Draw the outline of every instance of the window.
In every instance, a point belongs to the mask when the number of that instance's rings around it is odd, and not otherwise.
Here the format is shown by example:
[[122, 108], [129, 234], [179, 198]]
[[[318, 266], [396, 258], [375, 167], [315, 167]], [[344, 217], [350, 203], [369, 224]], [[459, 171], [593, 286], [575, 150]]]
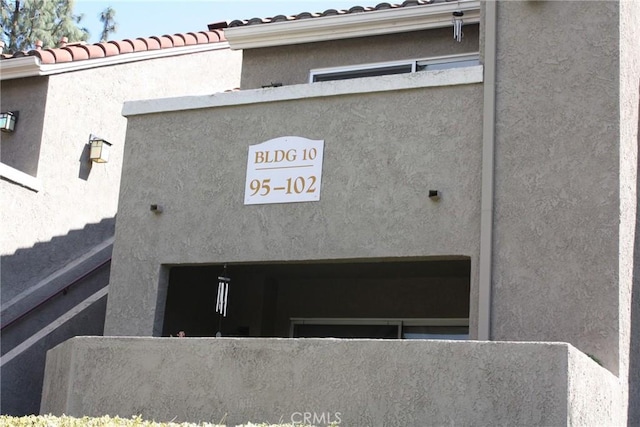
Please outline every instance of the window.
[[369, 77], [398, 74], [410, 73], [414, 71], [413, 64], [409, 63], [410, 64], [401, 64], [395, 65], [379, 66], [368, 68], [363, 68], [324, 73], [315, 75], [313, 78], [313, 82], [317, 82], [352, 79], [353, 78]]
[[352, 66], [317, 69], [310, 71], [310, 83], [357, 78], [410, 73], [424, 71], [430, 71], [466, 67], [479, 65], [479, 53], [466, 54], [435, 57], [417, 60], [411, 60], [370, 64], [364, 64]]
[[385, 339], [432, 339], [455, 340], [469, 340], [469, 332], [468, 319], [453, 318], [449, 319], [360, 319], [310, 318], [291, 318], [290, 338], [362, 338]]

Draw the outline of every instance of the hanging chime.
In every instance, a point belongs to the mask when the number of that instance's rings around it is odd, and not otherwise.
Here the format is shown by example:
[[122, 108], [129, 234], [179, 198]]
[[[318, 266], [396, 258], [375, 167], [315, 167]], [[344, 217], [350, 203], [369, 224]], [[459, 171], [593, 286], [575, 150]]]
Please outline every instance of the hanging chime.
[[463, 37], [462, 27], [463, 25], [463, 20], [462, 18], [464, 14], [462, 11], [457, 11], [453, 12], [453, 17], [452, 22], [453, 20], [454, 34], [454, 38], [457, 42], [461, 42]]
[[223, 275], [218, 277], [218, 289], [216, 305], [216, 312], [219, 313], [222, 317], [226, 317], [227, 312], [227, 308], [229, 289], [229, 284], [231, 280], [227, 275], [227, 269], [226, 264], [223, 271]]

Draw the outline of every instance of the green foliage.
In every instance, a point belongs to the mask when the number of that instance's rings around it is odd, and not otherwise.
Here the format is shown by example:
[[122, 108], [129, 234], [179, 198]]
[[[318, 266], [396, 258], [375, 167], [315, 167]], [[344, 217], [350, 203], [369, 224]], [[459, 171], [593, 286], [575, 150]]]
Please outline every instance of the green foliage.
[[22, 50], [28, 50], [34, 48], [36, 41], [41, 39], [44, 48], [56, 47], [59, 41], [65, 36], [71, 42], [86, 41], [89, 37], [88, 30], [79, 26], [83, 16], [73, 14], [74, 0], [1, 0], [2, 11], [0, 15], [2, 30], [2, 39], [5, 43], [5, 51], [14, 52]]
[[105, 416], [96, 418], [90, 417], [77, 418], [63, 415], [59, 417], [51, 415], [13, 417], [0, 415], [0, 425], [8, 427], [108, 427], [207, 427], [215, 427], [219, 425], [215, 424], [205, 423], [200, 424], [184, 423], [162, 423], [144, 420], [139, 416], [129, 419]]

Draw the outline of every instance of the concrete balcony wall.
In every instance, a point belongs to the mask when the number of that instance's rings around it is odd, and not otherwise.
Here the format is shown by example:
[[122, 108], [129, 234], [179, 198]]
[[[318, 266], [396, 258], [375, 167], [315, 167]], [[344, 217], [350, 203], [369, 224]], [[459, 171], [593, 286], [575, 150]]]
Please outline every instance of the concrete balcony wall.
[[569, 344], [549, 343], [304, 339], [254, 339], [77, 337], [54, 348], [48, 355], [41, 413], [100, 416], [106, 414], [127, 417], [140, 414], [145, 419], [220, 422], [231, 425], [253, 422], [302, 422], [305, 413], [315, 417], [315, 425], [326, 425], [332, 420], [348, 426], [403, 426], [457, 425], [474, 426], [501, 425], [621, 425], [621, 392], [617, 378]]
[[[163, 265], [298, 261], [344, 259], [465, 256], [472, 258], [471, 301], [478, 300], [474, 297], [479, 239], [482, 103], [481, 66], [462, 69], [280, 87], [196, 97], [133, 103], [125, 108], [128, 124], [105, 335], [160, 335], [165, 286]], [[248, 147], [273, 138], [290, 135], [325, 141], [321, 199], [317, 202], [244, 206], [243, 202]], [[435, 203], [428, 198], [429, 188], [442, 191], [442, 199]], [[150, 213], [150, 204], [163, 205], [163, 214]]]

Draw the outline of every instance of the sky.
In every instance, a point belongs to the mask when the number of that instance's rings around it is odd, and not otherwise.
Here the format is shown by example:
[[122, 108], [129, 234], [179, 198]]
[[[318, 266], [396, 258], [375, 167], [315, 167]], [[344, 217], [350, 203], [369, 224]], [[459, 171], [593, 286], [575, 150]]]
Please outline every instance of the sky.
[[183, 0], [75, 0], [74, 14], [84, 14], [80, 26], [88, 29], [91, 34], [88, 42], [93, 43], [99, 42], [102, 25], [99, 19], [100, 12], [110, 6], [116, 11], [115, 20], [118, 25], [118, 30], [110, 35], [110, 40], [114, 40], [207, 30], [207, 24], [220, 21], [230, 21], [236, 19], [250, 19], [256, 17], [271, 17], [279, 14], [290, 15], [306, 11], [311, 12], [321, 12], [329, 8], [346, 9], [356, 5], [365, 6], [375, 6], [381, 0], [287, 0]]

